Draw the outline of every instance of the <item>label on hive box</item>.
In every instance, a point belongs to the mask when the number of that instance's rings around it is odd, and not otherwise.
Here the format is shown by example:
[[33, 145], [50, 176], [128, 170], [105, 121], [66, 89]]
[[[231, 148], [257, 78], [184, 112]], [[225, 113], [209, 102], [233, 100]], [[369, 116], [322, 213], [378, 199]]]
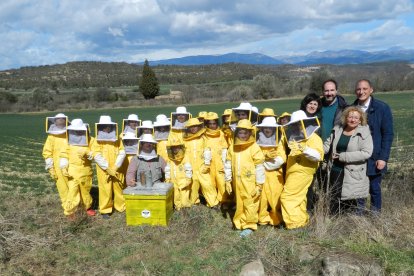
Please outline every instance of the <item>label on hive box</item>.
[[147, 218], [151, 217], [151, 212], [148, 210], [144, 209], [143, 211], [142, 209], [141, 215], [143, 218]]

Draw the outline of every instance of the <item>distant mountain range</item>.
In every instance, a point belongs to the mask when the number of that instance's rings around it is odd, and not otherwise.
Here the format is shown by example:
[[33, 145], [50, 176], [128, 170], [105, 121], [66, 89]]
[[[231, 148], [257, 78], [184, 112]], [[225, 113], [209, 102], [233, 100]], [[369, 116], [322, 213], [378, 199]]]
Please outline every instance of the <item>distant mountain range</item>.
[[188, 56], [180, 58], [168, 59], [163, 60], [149, 61], [150, 65], [197, 65], [218, 64], [227, 63], [262, 64], [266, 65], [273, 64], [294, 64], [301, 65], [324, 64], [334, 64], [338, 65], [343, 64], [356, 64], [380, 62], [395, 61], [401, 61], [414, 62], [414, 49], [406, 49], [398, 47], [394, 47], [386, 50], [368, 52], [370, 51], [349, 50], [327, 51], [315, 51], [306, 55], [284, 56], [278, 56], [272, 57], [258, 53], [247, 54], [231, 53], [220, 55], [206, 55]]

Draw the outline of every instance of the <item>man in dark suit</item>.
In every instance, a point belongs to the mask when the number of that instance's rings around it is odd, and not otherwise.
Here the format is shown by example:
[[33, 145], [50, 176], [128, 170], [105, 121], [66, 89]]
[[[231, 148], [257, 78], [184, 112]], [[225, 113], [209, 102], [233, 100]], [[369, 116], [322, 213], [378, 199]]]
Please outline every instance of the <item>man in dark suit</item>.
[[366, 79], [362, 79], [356, 82], [355, 93], [357, 98], [354, 103], [354, 105], [358, 106], [366, 113], [374, 145], [373, 154], [368, 160], [367, 165], [367, 171], [370, 181], [371, 211], [380, 212], [382, 204], [381, 189], [381, 181], [387, 169], [387, 164], [390, 154], [394, 134], [393, 131], [393, 119], [390, 107], [384, 102], [374, 98], [372, 94], [374, 90], [370, 81]]

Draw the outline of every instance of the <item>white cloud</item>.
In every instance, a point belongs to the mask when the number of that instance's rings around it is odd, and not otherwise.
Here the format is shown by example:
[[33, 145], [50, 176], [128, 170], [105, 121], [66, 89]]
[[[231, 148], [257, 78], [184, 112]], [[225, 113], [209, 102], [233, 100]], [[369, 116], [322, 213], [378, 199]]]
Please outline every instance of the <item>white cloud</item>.
[[[364, 31], [360, 30], [352, 30], [341, 33], [339, 33], [335, 30], [324, 31], [310, 28], [308, 28], [292, 33], [289, 39], [283, 39], [283, 48], [292, 50], [283, 54], [306, 53], [315, 50], [323, 51], [328, 49], [331, 50], [354, 49], [365, 50], [379, 50], [389, 48], [395, 46], [400, 46], [408, 48], [412, 45], [412, 38], [414, 35], [414, 30], [406, 26], [405, 22], [398, 20], [390, 20], [384, 22], [375, 28]], [[360, 24], [352, 24], [353, 27], [358, 28]], [[276, 40], [280, 43], [281, 40]]]
[[340, 45], [342, 49], [346, 48], [350, 49], [373, 50], [377, 50], [397, 46], [409, 46], [414, 35], [414, 30], [407, 27], [405, 23], [399, 20], [388, 20], [377, 27], [366, 31], [351, 31], [335, 36], [332, 34], [322, 39], [331, 42], [336, 41]]
[[0, 57], [8, 56], [7, 63], [0, 63], [1, 68], [38, 64], [97, 58], [104, 60], [135, 59], [139, 56], [151, 56], [155, 59], [170, 58], [187, 54], [216, 54], [236, 51], [273, 53], [273, 55], [284, 52], [331, 49], [335, 47], [373, 48], [397, 43], [407, 47], [413, 44], [404, 36], [413, 34], [412, 27], [408, 27], [399, 17], [414, 12], [414, 3], [410, 0], [376, 0], [354, 1], [326, 0], [255, 0], [224, 1], [220, 0], [63, 0], [40, 0], [36, 1], [24, 0], [2, 0], [0, 4], [0, 32], [4, 42], [0, 45]]
[[123, 37], [124, 35], [124, 33], [122, 29], [120, 28], [112, 27], [108, 27], [108, 32], [112, 35], [116, 37], [118, 36], [119, 37]]

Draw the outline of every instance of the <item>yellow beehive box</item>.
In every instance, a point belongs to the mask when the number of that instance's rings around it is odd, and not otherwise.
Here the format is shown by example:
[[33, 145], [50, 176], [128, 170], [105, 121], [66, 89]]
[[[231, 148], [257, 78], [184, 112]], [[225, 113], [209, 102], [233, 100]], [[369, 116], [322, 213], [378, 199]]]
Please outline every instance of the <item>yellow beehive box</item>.
[[137, 225], [158, 225], [167, 226], [170, 218], [173, 212], [173, 185], [169, 183], [155, 183], [153, 187], [150, 188], [146, 188], [138, 184], [136, 187], [129, 187], [125, 189], [123, 193], [126, 201], [126, 222], [128, 226]]

